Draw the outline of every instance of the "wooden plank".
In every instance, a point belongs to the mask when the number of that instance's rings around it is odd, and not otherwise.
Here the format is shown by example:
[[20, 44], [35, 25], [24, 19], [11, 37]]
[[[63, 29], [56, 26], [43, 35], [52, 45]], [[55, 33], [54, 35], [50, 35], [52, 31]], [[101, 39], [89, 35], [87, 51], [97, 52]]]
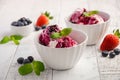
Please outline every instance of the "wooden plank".
[[[14, 56], [14, 54], [16, 51], [17, 46], [15, 45], [11, 42], [10, 42], [6, 44], [0, 44], [0, 80], [4, 80], [6, 76], [9, 69], [9, 67], [11, 63]], [[9, 35], [9, 33], [7, 32], [2, 32], [1, 30], [0, 35], [0, 41], [5, 35]]]
[[[118, 75], [120, 74], [120, 69], [119, 71], [120, 66], [119, 63], [120, 65], [119, 60], [119, 56], [117, 56], [113, 59], [109, 59], [108, 57], [106, 58], [101, 57], [101, 52], [97, 51], [100, 45], [97, 45], [97, 47], [96, 51], [98, 63], [100, 74], [100, 76], [101, 80], [119, 80], [120, 78]], [[119, 3], [118, 5], [119, 1], [120, 0], [108, 0], [110, 1], [106, 0], [101, 0], [103, 1], [99, 0], [94, 1], [96, 2], [88, 1], [89, 2], [89, 6], [90, 10], [95, 9], [104, 11], [110, 14], [111, 18], [111, 23], [109, 27], [109, 29], [107, 33], [112, 33], [113, 30], [117, 28], [119, 28], [120, 21], [119, 23], [120, 12]]]
[[[10, 31], [10, 24], [11, 22], [16, 20], [22, 17], [29, 17], [33, 22], [34, 25], [36, 21], [36, 20], [41, 13], [45, 11], [49, 11], [53, 13], [50, 13], [54, 16], [54, 20], [49, 24], [53, 24], [58, 23], [59, 16], [60, 10], [60, 0], [51, 0], [53, 1], [49, 0], [14, 0], [8, 1], [8, 0], [3, 4], [5, 5], [1, 8], [0, 12], [0, 16], [2, 20], [0, 20], [1, 25], [0, 28], [3, 28], [3, 31]], [[48, 68], [47, 67], [46, 71], [41, 74], [41, 76], [35, 76], [35, 74], [31, 74], [27, 76], [23, 77], [18, 74], [17, 70], [20, 65], [19, 66], [16, 62], [17, 58], [21, 56], [26, 57], [30, 55], [34, 56], [36, 60], [41, 60], [39, 55], [38, 54], [36, 50], [32, 39], [34, 38], [32, 37], [27, 37], [23, 39], [20, 46], [18, 48], [15, 54], [15, 58], [12, 54], [12, 56], [13, 57], [6, 61], [6, 65], [5, 63], [4, 65], [0, 67], [1, 70], [2, 68], [4, 73], [5, 72], [5, 74], [1, 74], [3, 73], [1, 71], [0, 80], [22, 80], [20, 79], [25, 80], [41, 80], [39, 79], [44, 80], [52, 80], [52, 70]], [[11, 52], [9, 52], [11, 50], [13, 50], [12, 52], [13, 52], [14, 54], [14, 50], [11, 48], [11, 46], [7, 48], [8, 47], [4, 47], [0, 46], [2, 47], [2, 51], [1, 52], [6, 49], [8, 49], [8, 54], [9, 53], [10, 54]], [[7, 56], [4, 60], [8, 59], [9, 58]], [[4, 67], [6, 68], [4, 72]], [[5, 26], [7, 27], [2, 27]], [[9, 56], [11, 55], [8, 55]], [[12, 62], [9, 62], [10, 61]]]
[[[54, 77], [53, 75], [53, 80], [81, 80], [79, 79], [84, 80], [99, 80], [99, 75], [97, 66], [96, 57], [92, 55], [95, 55], [96, 54], [95, 51], [95, 47], [87, 47], [84, 52], [83, 55], [77, 65], [73, 68], [69, 70], [63, 71], [56, 71], [55, 69], [53, 73]], [[90, 55], [92, 56], [89, 56]]]
[[16, 52], [16, 54], [11, 64], [7, 75], [6, 74], [6, 79], [4, 80], [17, 80], [15, 79], [20, 80], [52, 80], [52, 70], [46, 67], [46, 70], [43, 72], [42, 72], [40, 76], [37, 76], [33, 73], [25, 76], [21, 76], [18, 72], [18, 68], [21, 66], [18, 64], [17, 63], [17, 59], [18, 57], [22, 57], [27, 58], [28, 56], [32, 56], [36, 59], [34, 60], [38, 60], [42, 61], [40, 57], [40, 56], [36, 50], [34, 43], [33, 36], [35, 34], [31, 34], [31, 35], [25, 38], [21, 41], [21, 43], [18, 48]]

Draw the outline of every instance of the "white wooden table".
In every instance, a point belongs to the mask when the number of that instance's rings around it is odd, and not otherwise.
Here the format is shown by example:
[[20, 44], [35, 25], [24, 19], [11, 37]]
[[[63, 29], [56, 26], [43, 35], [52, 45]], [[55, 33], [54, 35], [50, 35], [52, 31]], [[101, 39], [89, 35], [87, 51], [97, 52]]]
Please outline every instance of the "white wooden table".
[[[15, 45], [11, 42], [7, 44], [1, 45], [0, 46], [0, 80], [120, 80], [120, 56], [117, 56], [117, 57], [113, 59], [103, 58], [100, 56], [100, 52], [97, 50], [98, 46], [87, 46], [82, 57], [77, 65], [72, 69], [65, 71], [59, 71], [53, 70], [47, 67], [45, 71], [39, 76], [37, 76], [33, 73], [26, 76], [20, 76], [17, 71], [19, 66], [16, 61], [18, 57], [26, 57], [30, 55], [35, 57], [36, 60], [42, 60], [36, 49], [34, 44], [33, 37], [35, 32], [32, 33], [32, 34], [22, 40], [20, 45], [18, 46]], [[54, 20], [50, 23], [55, 23], [61, 26], [61, 27], [65, 27], [66, 26], [64, 20], [67, 15], [68, 15], [77, 8], [85, 8], [89, 10], [94, 9], [100, 10], [108, 12], [111, 16], [111, 24], [108, 32], [110, 32], [115, 28], [120, 26], [120, 9], [119, 5], [120, 1], [118, 0], [0, 0], [0, 39], [5, 35], [9, 35], [10, 33], [10, 23], [13, 21], [18, 19], [22, 17], [28, 17], [34, 22], [40, 14], [42, 12], [46, 11], [50, 11], [53, 16], [54, 16]]]

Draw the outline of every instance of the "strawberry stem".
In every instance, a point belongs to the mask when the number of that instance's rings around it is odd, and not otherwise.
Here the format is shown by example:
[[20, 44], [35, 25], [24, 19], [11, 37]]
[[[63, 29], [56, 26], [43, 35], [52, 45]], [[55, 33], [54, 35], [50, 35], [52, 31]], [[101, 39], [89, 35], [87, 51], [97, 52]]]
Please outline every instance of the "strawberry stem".
[[120, 38], [120, 33], [119, 29], [117, 29], [115, 30], [114, 28], [113, 33], [114, 35]]
[[50, 16], [50, 12], [45, 11], [44, 15], [46, 15], [51, 21], [53, 18], [53, 16]]

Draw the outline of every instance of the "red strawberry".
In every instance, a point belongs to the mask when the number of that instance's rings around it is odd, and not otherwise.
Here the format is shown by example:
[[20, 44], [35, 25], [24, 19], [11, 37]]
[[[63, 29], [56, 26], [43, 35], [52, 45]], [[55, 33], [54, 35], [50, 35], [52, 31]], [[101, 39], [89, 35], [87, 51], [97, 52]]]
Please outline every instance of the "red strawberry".
[[118, 46], [119, 44], [119, 34], [120, 36], [119, 30], [115, 30], [117, 31], [113, 33], [115, 34], [110, 34], [106, 35], [100, 47], [100, 50], [103, 51], [108, 51], [112, 50]]
[[37, 20], [36, 25], [37, 27], [41, 27], [47, 25], [48, 25], [49, 21], [49, 19], [53, 19], [53, 17], [49, 15], [51, 14], [47, 12], [43, 13], [45, 14], [41, 14]]

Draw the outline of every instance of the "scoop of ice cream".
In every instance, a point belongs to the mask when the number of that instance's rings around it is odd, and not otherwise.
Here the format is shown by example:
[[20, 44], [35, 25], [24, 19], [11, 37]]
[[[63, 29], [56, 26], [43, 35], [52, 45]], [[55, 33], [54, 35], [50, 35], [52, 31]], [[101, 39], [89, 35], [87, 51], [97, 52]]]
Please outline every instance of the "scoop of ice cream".
[[56, 25], [51, 25], [53, 26], [49, 26], [44, 30], [43, 31], [40, 35], [39, 39], [39, 43], [42, 45], [54, 48], [64, 48], [71, 47], [77, 45], [77, 42], [70, 37], [71, 36], [67, 36], [57, 39], [53, 39], [49, 36], [53, 33], [56, 32], [60, 32], [61, 31], [59, 27]]
[[84, 12], [90, 12], [85, 10], [87, 9], [78, 9], [80, 10], [76, 10], [70, 17], [70, 20], [69, 21], [75, 24], [81, 24], [86, 25], [90, 24], [91, 25], [92, 24], [103, 23], [104, 21], [102, 17], [100, 15], [96, 14], [90, 16], [86, 16], [85, 17]]
[[60, 30], [58, 26], [59, 25], [52, 25], [50, 26], [49, 26], [45, 29], [43, 31], [40, 35], [39, 39], [39, 43], [45, 46], [49, 46], [50, 41], [51, 39], [50, 38], [50, 34], [52, 34], [54, 32], [59, 32]]
[[60, 39], [58, 39], [58, 44], [57, 42], [56, 48], [65, 48], [74, 46], [78, 43], [70, 37], [69, 36], [65, 36], [67, 37], [64, 37]]

